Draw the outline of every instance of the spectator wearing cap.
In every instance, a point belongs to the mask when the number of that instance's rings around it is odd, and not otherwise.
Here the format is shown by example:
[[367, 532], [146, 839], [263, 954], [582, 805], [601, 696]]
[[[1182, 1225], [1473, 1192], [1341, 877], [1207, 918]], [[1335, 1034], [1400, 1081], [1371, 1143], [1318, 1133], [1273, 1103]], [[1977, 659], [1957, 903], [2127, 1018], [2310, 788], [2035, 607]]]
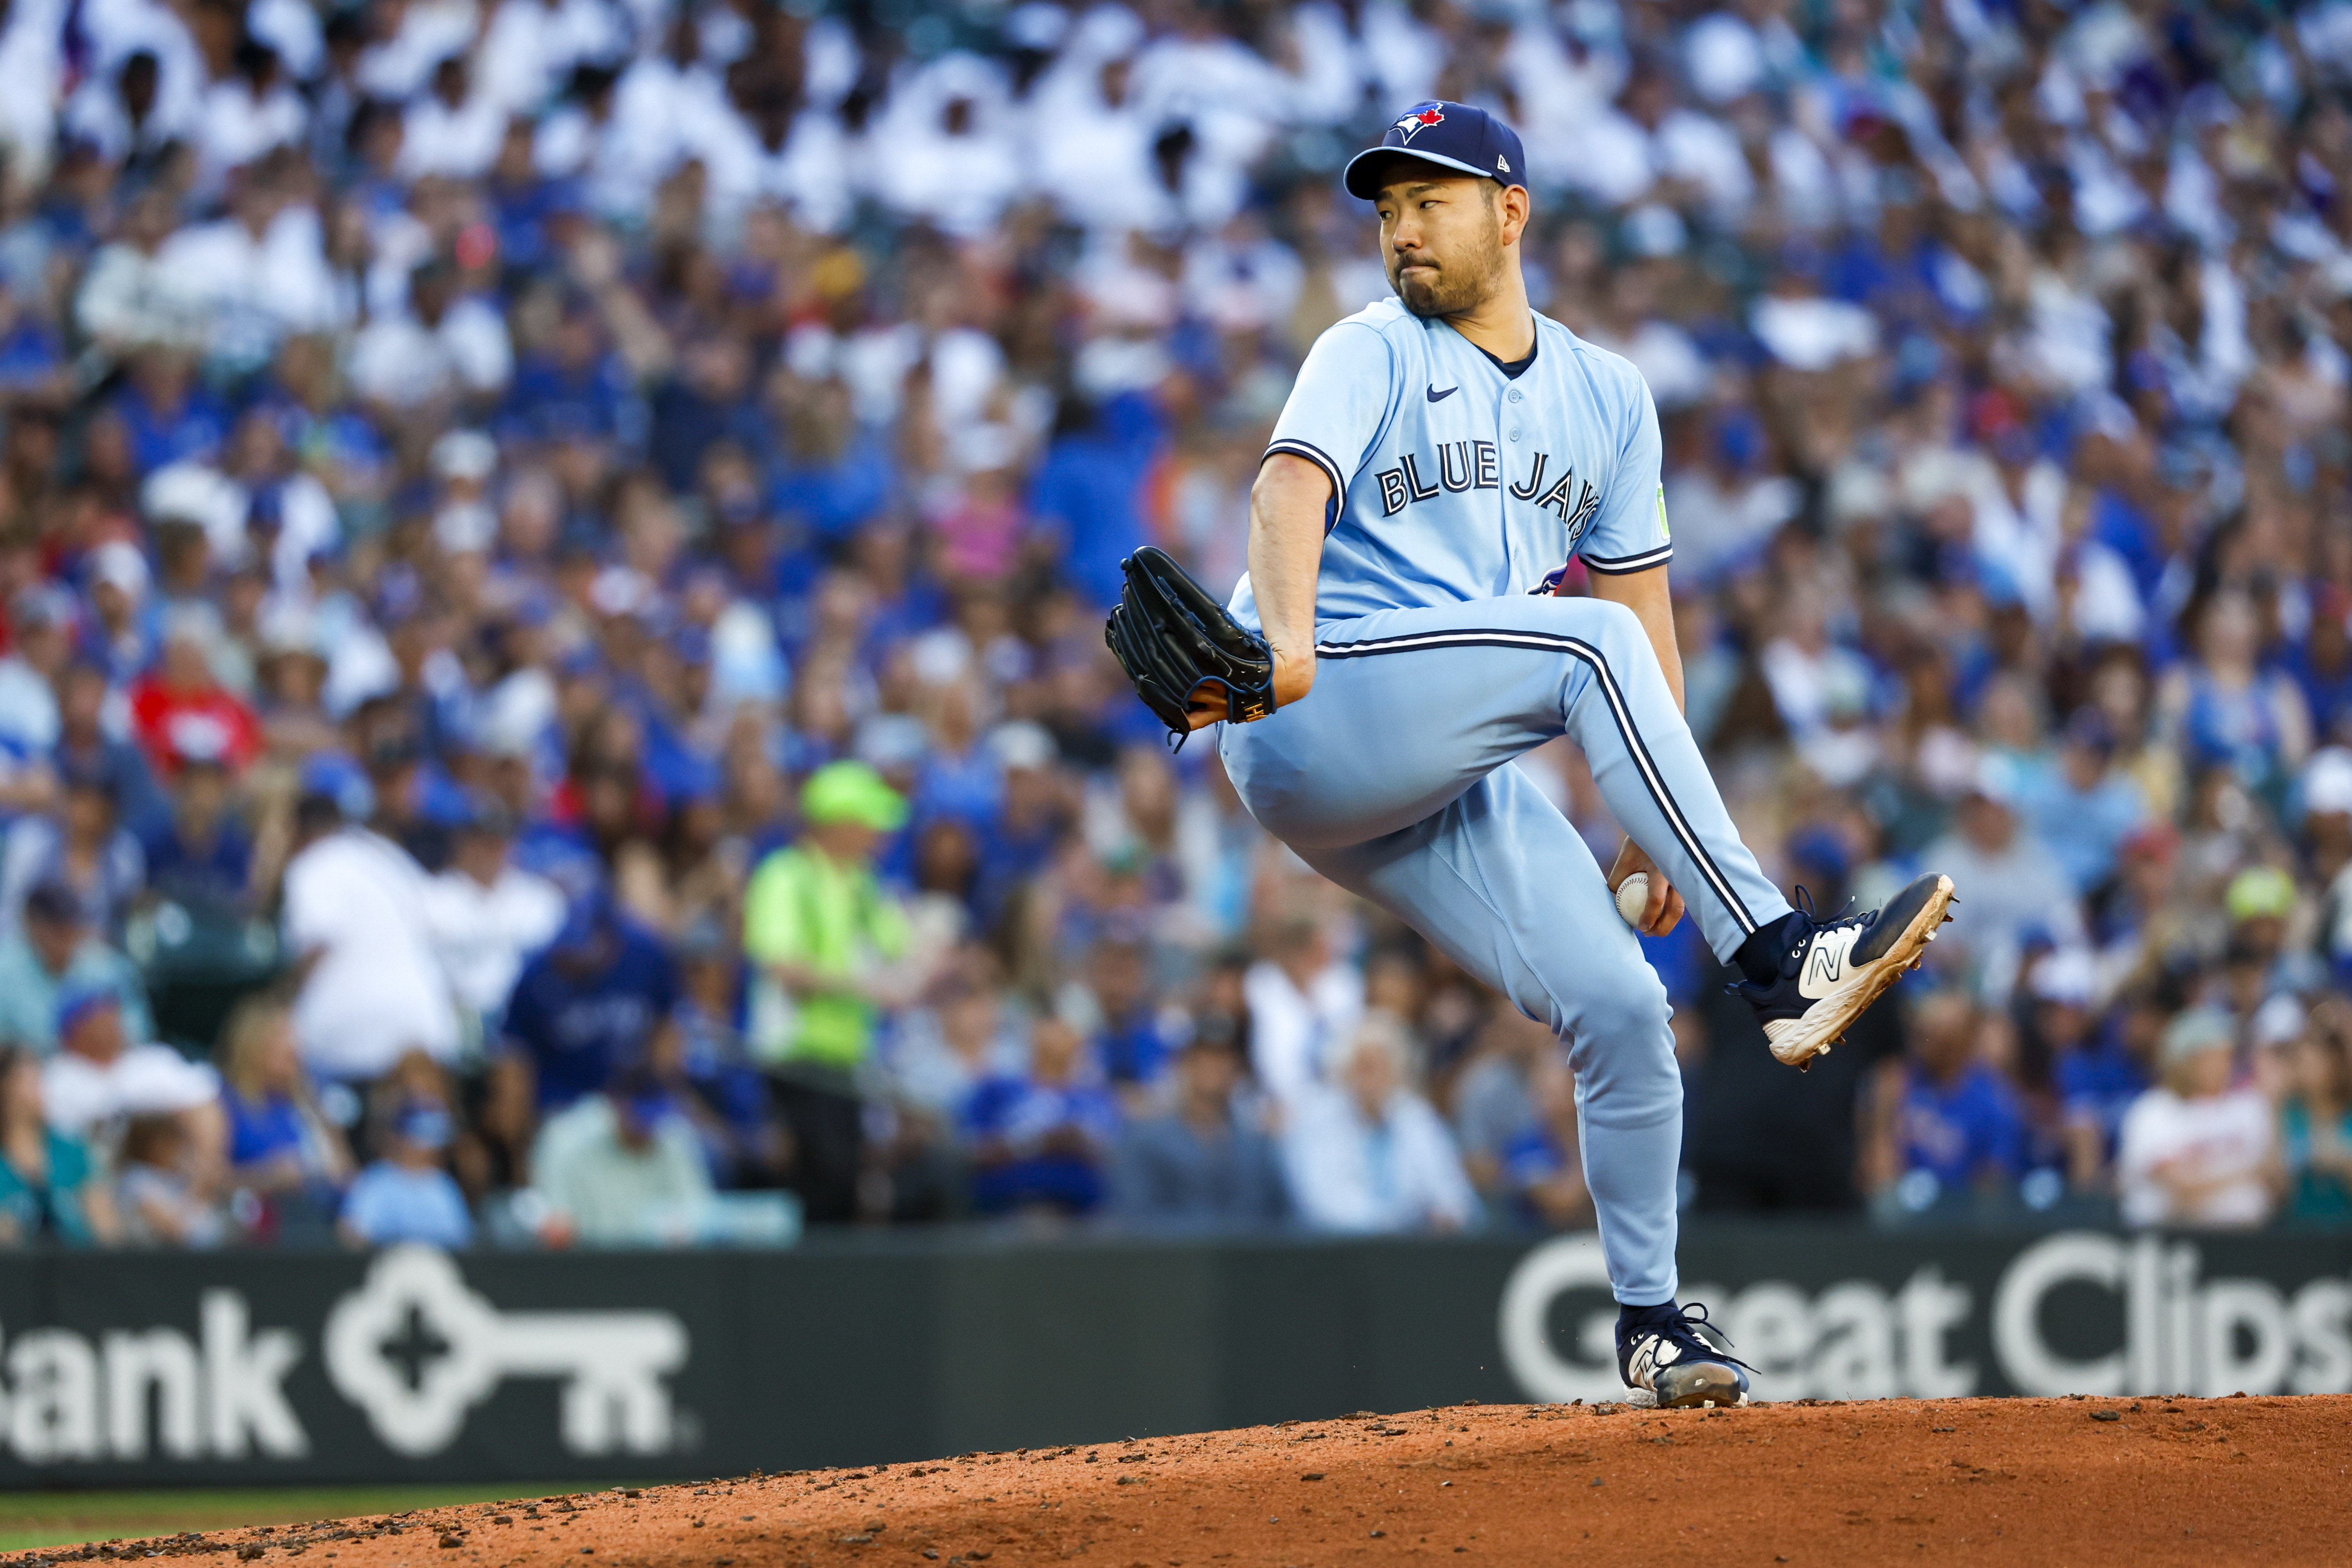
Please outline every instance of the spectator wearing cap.
[[2115, 765], [2116, 745], [2112, 727], [2099, 709], [2084, 707], [2068, 722], [2055, 768], [2038, 773], [2025, 782], [2020, 803], [2021, 812], [2034, 836], [2057, 860], [2077, 895], [2089, 895], [2113, 874], [2120, 844], [2150, 818], [2148, 804], [2137, 782]]
[[2263, 1093], [2250, 1086], [2233, 1087], [2235, 1038], [2231, 1017], [2218, 1010], [2199, 1007], [2179, 1014], [2166, 1027], [2160, 1042], [2160, 1082], [2134, 1102], [2122, 1125], [2116, 1163], [2122, 1219], [2128, 1225], [2249, 1227], [2263, 1225], [2274, 1208], [2277, 1177], [2274, 1112]]
[[131, 905], [146, 886], [146, 858], [137, 839], [119, 823], [114, 796], [103, 773], [76, 762], [62, 768], [63, 796], [55, 813], [22, 817], [10, 826], [0, 847], [0, 920], [11, 932], [20, 924], [24, 903], [34, 887], [46, 883], [64, 888], [79, 905], [84, 923], [112, 937], [119, 933]]
[[343, 1201], [338, 1229], [351, 1245], [382, 1247], [402, 1242], [418, 1242], [446, 1248], [464, 1247], [473, 1240], [474, 1224], [463, 1194], [445, 1165], [457, 1126], [446, 1103], [421, 1098], [400, 1107], [388, 1121], [382, 1156], [369, 1164], [352, 1183]]
[[2308, 972], [2307, 955], [2289, 945], [2289, 931], [2302, 900], [2293, 875], [2277, 866], [2248, 866], [2230, 879], [2222, 897], [2231, 929], [2223, 955], [2224, 983], [2231, 994], [2231, 1005], [2242, 1016], [2251, 1018], [2266, 999], [2317, 984], [2318, 975]]
[[423, 868], [397, 843], [346, 821], [341, 805], [332, 795], [309, 794], [296, 804], [294, 852], [285, 869], [282, 921], [286, 944], [301, 968], [294, 1017], [305, 1064], [322, 1081], [358, 1084], [378, 1078], [411, 1048], [445, 1061], [456, 1056], [460, 1041], [459, 1020], [448, 982], [433, 944]]
[[1247, 1065], [1231, 1039], [1211, 1035], [1190, 1039], [1176, 1054], [1172, 1073], [1175, 1100], [1164, 1112], [1129, 1122], [1119, 1136], [1111, 1170], [1111, 1209], [1120, 1223], [1140, 1228], [1255, 1228], [1279, 1224], [1290, 1210], [1276, 1146], [1239, 1096]]
[[56, 1022], [59, 997], [68, 989], [110, 988], [118, 997], [127, 1031], [137, 1040], [152, 1037], [152, 1022], [141, 976], [128, 958], [107, 943], [89, 924], [79, 901], [63, 883], [39, 883], [26, 898], [17, 931], [0, 940], [0, 1041], [24, 1045], [44, 1058], [57, 1047]]
[[479, 795], [471, 798], [457, 829], [451, 863], [432, 879], [425, 890], [426, 911], [437, 952], [458, 1002], [492, 1030], [502, 1016], [528, 956], [545, 947], [563, 926], [567, 910], [562, 889], [549, 879], [512, 865], [509, 855], [516, 823], [503, 803]]
[[50, 1121], [61, 1130], [110, 1147], [131, 1117], [174, 1115], [185, 1122], [194, 1168], [213, 1179], [223, 1170], [226, 1140], [218, 1075], [209, 1066], [191, 1062], [166, 1046], [132, 1042], [126, 1034], [120, 1000], [111, 986], [67, 987], [60, 994], [56, 1016], [58, 1048], [43, 1068], [42, 1098]]
[[1385, 1013], [1368, 1013], [1330, 1055], [1327, 1079], [1305, 1087], [1286, 1108], [1281, 1152], [1289, 1188], [1300, 1219], [1317, 1230], [1352, 1233], [1458, 1231], [1475, 1222], [1478, 1203], [1444, 1123], [1429, 1102], [1407, 1087], [1408, 1045], [1402, 1026]]
[[[2301, 775], [2294, 803], [2301, 815], [2302, 838], [2315, 873], [2331, 904], [2342, 905], [2336, 889], [2346, 886], [2345, 868], [2352, 864], [2352, 750], [2333, 745], [2315, 751]], [[2340, 945], [2330, 941], [2330, 951], [2339, 950]]]
[[798, 1161], [794, 1181], [810, 1223], [837, 1223], [853, 1217], [863, 1148], [862, 1105], [856, 1077], [871, 1058], [880, 1010], [908, 996], [908, 978], [893, 966], [908, 950], [912, 933], [900, 902], [881, 886], [872, 865], [884, 838], [905, 826], [904, 800], [866, 763], [843, 760], [812, 773], [802, 793], [803, 839], [762, 859], [745, 889], [743, 908], [743, 948], [753, 967], [748, 1045], [769, 1074], [777, 1109], [792, 1133]]
[[604, 1089], [617, 1074], [645, 1065], [656, 1032], [669, 1029], [678, 994], [675, 969], [659, 942], [619, 910], [609, 891], [599, 883], [571, 904], [561, 927], [545, 948], [525, 963], [507, 1004], [501, 1033], [530, 1060], [540, 1108], [554, 1110]]
[[617, 1078], [601, 1092], [583, 1097], [543, 1126], [532, 1155], [537, 1188], [553, 1210], [553, 1233], [593, 1247], [688, 1243], [700, 1238], [711, 1226], [716, 1196], [694, 1123], [651, 1073], [635, 1069]]

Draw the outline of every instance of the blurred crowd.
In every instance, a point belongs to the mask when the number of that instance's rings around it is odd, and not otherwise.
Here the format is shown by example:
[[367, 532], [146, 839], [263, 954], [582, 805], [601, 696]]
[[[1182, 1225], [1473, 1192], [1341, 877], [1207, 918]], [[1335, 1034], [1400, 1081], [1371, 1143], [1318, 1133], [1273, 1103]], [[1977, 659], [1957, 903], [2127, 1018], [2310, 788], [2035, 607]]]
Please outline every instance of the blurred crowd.
[[[0, 15], [0, 1227], [18, 1242], [781, 1241], [804, 1226], [955, 1220], [1391, 1231], [1587, 1224], [1573, 1088], [1552, 1041], [1380, 912], [1345, 900], [1252, 824], [1203, 743], [1171, 752], [1100, 644], [1121, 556], [1156, 541], [1223, 592], [1242, 571], [1248, 485], [1297, 361], [1322, 328], [1386, 293], [1373, 219], [1335, 174], [1402, 107], [1436, 96], [1488, 105], [1524, 133], [1538, 214], [1524, 252], [1537, 306], [1641, 367], [1659, 405], [1690, 717], [1766, 869], [1828, 911], [1941, 868], [1963, 900], [1932, 965], [1807, 1076], [1776, 1068], [1690, 926], [1649, 946], [1675, 998], [1695, 1211], [1869, 1210], [1891, 1224], [2042, 1214], [2233, 1226], [2352, 1220], [2352, 5], [2002, 0], [1151, 0], [1136, 7], [965, 0], [14, 0]], [[1521, 761], [1608, 862], [1617, 837], [1575, 752], [1556, 743]]]

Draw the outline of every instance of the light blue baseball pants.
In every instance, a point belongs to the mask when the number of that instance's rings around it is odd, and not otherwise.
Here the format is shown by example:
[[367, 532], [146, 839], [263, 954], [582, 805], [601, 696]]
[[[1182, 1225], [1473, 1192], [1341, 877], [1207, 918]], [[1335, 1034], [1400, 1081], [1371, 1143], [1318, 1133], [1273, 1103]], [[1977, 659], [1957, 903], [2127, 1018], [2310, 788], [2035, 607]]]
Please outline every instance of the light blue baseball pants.
[[1565, 732], [1580, 747], [1615, 817], [1682, 892], [1714, 952], [1727, 961], [1754, 930], [1785, 916], [1790, 907], [1739, 839], [1637, 617], [1627, 608], [1601, 600], [1528, 596], [1383, 612], [1318, 626], [1317, 682], [1307, 699], [1252, 725], [1223, 725], [1219, 749], [1250, 813], [1327, 878], [1391, 911], [1565, 1042], [1576, 1077], [1583, 1163], [1617, 1300], [1650, 1305], [1675, 1295], [1676, 1184], [1683, 1101], [1664, 989], [1615, 908], [1601, 869], [1568, 820], [1514, 764], [1514, 758]]

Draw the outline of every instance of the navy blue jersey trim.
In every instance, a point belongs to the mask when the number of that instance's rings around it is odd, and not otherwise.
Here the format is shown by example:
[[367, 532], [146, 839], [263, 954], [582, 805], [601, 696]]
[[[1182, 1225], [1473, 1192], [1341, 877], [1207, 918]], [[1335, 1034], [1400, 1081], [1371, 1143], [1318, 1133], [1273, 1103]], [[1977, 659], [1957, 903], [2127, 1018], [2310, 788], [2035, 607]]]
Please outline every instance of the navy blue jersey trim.
[[1636, 770], [1674, 835], [1744, 932], [1752, 934], [1759, 927], [1727, 879], [1708, 855], [1669, 791], [1633, 721], [1629, 703], [1601, 651], [1580, 638], [1554, 634], [1499, 629], [1467, 629], [1366, 639], [1350, 643], [1317, 643], [1318, 658], [1348, 658], [1458, 647], [1497, 647], [1565, 652], [1583, 661], [1592, 669]]
[[1347, 482], [1338, 465], [1329, 456], [1309, 443], [1292, 437], [1285, 437], [1272, 441], [1261, 459], [1262, 466], [1265, 457], [1281, 452], [1306, 458], [1321, 468], [1331, 482], [1333, 492], [1326, 510], [1325, 531], [1328, 536], [1335, 526], [1347, 492]]
[[1649, 569], [1670, 562], [1673, 555], [1672, 545], [1665, 545], [1643, 553], [1620, 558], [1597, 558], [1588, 555], [1582, 558], [1588, 570], [1609, 574], [1626, 574]]

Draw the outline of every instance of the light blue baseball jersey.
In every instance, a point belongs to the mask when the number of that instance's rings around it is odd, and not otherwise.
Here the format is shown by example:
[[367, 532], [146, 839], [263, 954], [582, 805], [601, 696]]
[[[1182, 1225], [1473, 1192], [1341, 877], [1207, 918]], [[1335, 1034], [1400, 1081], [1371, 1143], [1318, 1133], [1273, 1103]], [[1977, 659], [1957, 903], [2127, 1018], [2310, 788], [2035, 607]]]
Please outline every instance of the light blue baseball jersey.
[[[1318, 340], [1302, 366], [1268, 448], [1314, 461], [1334, 484], [1318, 584], [1318, 623], [1348, 619], [1382, 609], [1434, 605], [1535, 592], [1574, 555], [1595, 572], [1628, 574], [1667, 563], [1672, 552], [1661, 483], [1661, 444], [1654, 406], [1645, 384], [1630, 363], [1537, 314], [1535, 359], [1515, 378], [1444, 321], [1416, 317], [1392, 297], [1334, 325]], [[1258, 625], [1254, 595], [1244, 575], [1230, 605], [1238, 619]]]

